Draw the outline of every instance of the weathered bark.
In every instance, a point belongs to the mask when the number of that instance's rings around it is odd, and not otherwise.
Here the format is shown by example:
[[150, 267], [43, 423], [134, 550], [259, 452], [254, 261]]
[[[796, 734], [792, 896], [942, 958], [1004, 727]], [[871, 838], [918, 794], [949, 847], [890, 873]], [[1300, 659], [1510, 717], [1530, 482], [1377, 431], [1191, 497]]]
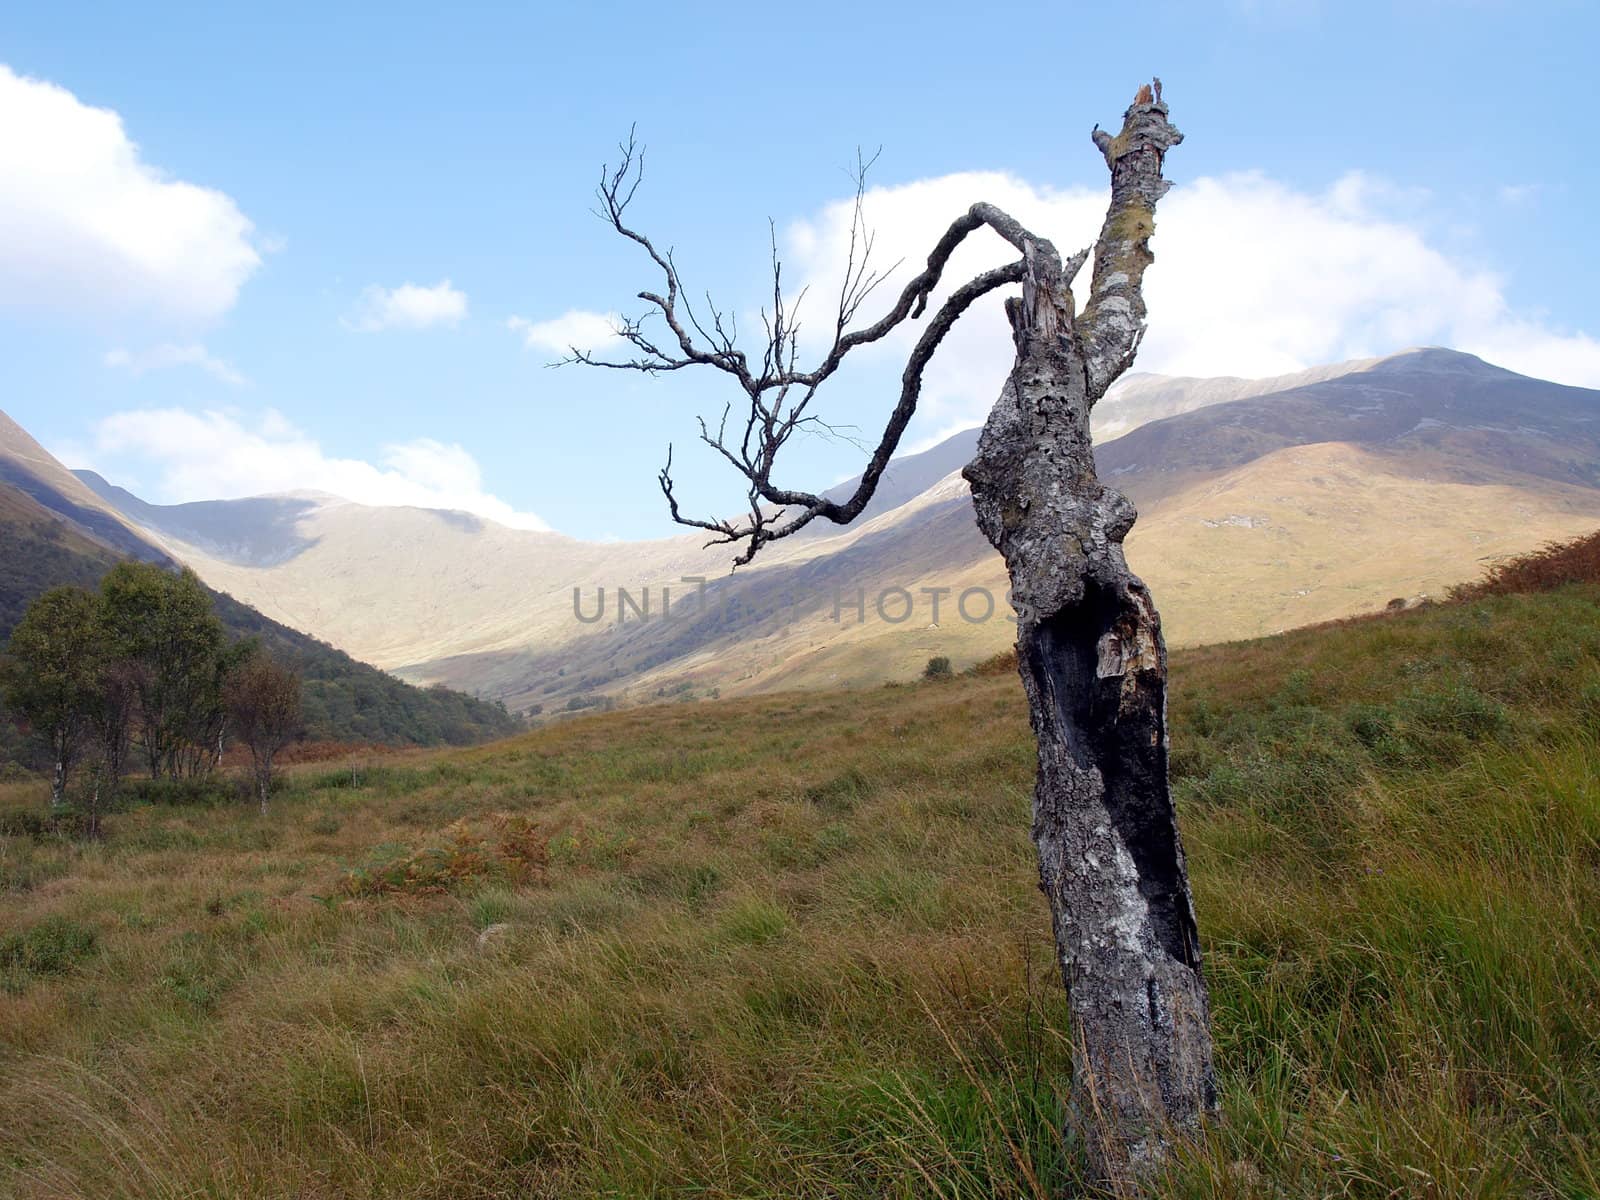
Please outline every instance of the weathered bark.
[[64, 807], [69, 765], [68, 752], [58, 737], [55, 747], [50, 799], [52, 810], [58, 810]]
[[97, 840], [101, 837], [102, 824], [101, 817], [106, 803], [105, 798], [107, 774], [106, 764], [102, 761], [97, 761], [91, 769], [88, 791], [84, 803], [84, 833], [89, 839]]
[[[643, 171], [631, 137], [618, 167], [601, 173], [601, 212], [620, 234], [643, 247], [666, 278], [666, 291], [638, 293], [673, 336], [653, 341], [642, 318], [625, 321], [617, 332], [637, 356], [609, 362], [574, 348], [569, 361], [649, 373], [710, 365], [734, 378], [751, 402], [744, 418], [701, 429], [701, 439], [747, 479], [750, 514], [742, 521], [685, 517], [674, 498], [670, 457], [659, 479], [675, 521], [713, 534], [712, 543], [748, 543], [737, 564], [817, 518], [844, 525], [863, 512], [917, 407], [924, 371], [947, 332], [973, 302], [998, 287], [1021, 282], [1023, 295], [1006, 303], [1016, 346], [1016, 361], [967, 469], [979, 525], [1006, 560], [1019, 619], [1018, 659], [1039, 747], [1033, 830], [1073, 1018], [1078, 1124], [1098, 1174], [1121, 1189], [1136, 1188], [1177, 1139], [1192, 1134], [1216, 1104], [1207, 1001], [1187, 874], [1168, 785], [1165, 647], [1150, 594], [1125, 563], [1121, 544], [1137, 516], [1131, 503], [1096, 479], [1089, 424], [1091, 407], [1131, 364], [1145, 326], [1142, 290], [1166, 150], [1180, 141], [1156, 83], [1139, 91], [1118, 135], [1092, 133], [1111, 172], [1111, 202], [1097, 243], [1088, 304], [1077, 315], [1071, 285], [1090, 251], [1063, 262], [1055, 247], [994, 206], [978, 202], [953, 222], [885, 317], [853, 333], [846, 327], [880, 278], [865, 265], [872, 238], [861, 230], [862, 180], [832, 349], [816, 370], [799, 370], [776, 257], [767, 344], [757, 359], [739, 350], [719, 310], [702, 323], [688, 308], [675, 262], [624, 220]], [[926, 323], [902, 375], [901, 395], [853, 495], [843, 502], [774, 484], [773, 467], [792, 433], [814, 420], [807, 405], [852, 348], [878, 341], [899, 324], [921, 318], [957, 245], [982, 228], [1000, 236], [1022, 256], [956, 287]]]
[[1144, 584], [1127, 568], [1121, 544], [1137, 516], [1131, 502], [1096, 479], [1089, 424], [1091, 407], [1130, 362], [1144, 323], [1139, 281], [1149, 260], [1154, 205], [1167, 186], [1161, 177], [1162, 154], [1180, 139], [1158, 99], [1141, 92], [1118, 138], [1095, 131], [1113, 174], [1113, 200], [1097, 249], [1091, 300], [1079, 317], [1069, 287], [1085, 256], [1064, 263], [1049, 242], [1029, 240], [1022, 298], [1007, 303], [1017, 350], [1016, 364], [984, 428], [975, 460], [966, 468], [980, 527], [1005, 558], [1019, 615], [1018, 660], [1039, 747], [1033, 829], [1073, 1019], [1077, 1124], [1098, 1174], [1116, 1183], [1132, 1182], [1165, 1156], [1171, 1136], [1191, 1133], [1216, 1102], [1205, 986], [1186, 870], [1169, 790], [1165, 709], [1166, 658], [1157, 611]]
[[96, 742], [97, 764], [89, 814], [90, 836], [99, 837], [102, 812], [118, 803], [122, 780], [126, 772], [131, 743], [131, 732], [138, 695], [138, 669], [125, 659], [105, 664], [99, 674], [95, 703], [91, 711], [90, 724]]
[[275, 754], [271, 746], [262, 748], [259, 752], [253, 751], [254, 773], [257, 786], [260, 813], [264, 816], [268, 810], [273, 768]]

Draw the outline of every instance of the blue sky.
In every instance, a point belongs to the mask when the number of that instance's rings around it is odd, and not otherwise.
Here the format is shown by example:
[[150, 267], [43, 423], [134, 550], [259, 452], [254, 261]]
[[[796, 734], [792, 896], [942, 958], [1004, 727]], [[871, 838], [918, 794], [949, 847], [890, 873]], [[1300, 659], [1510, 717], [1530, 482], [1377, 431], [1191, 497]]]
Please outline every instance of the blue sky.
[[[1593, 4], [1420, 0], [1389, 4], [1244, 1], [1212, 4], [609, 5], [12, 5], [0, 10], [0, 405], [52, 449], [163, 502], [311, 486], [377, 502], [443, 502], [580, 537], [653, 537], [671, 532], [653, 482], [665, 448], [731, 397], [718, 375], [654, 379], [561, 368], [527, 332], [564, 315], [638, 310], [631, 294], [657, 280], [588, 210], [599, 165], [635, 121], [650, 153], [636, 220], [677, 252], [687, 277], [751, 319], [763, 298], [769, 216], [792, 278], [824, 284], [837, 266], [837, 216], [857, 146], [882, 147], [869, 206], [885, 261], [918, 257], [954, 213], [980, 197], [1014, 207], [1065, 247], [1092, 241], [1106, 178], [1088, 129], [1116, 123], [1140, 80], [1157, 72], [1187, 141], [1172, 153], [1151, 281], [1152, 325], [1142, 369], [1256, 375], [1423, 343], [1456, 344], [1529, 373], [1600, 388], [1592, 63], [1600, 26]], [[1004, 333], [994, 305], [940, 356], [913, 443], [979, 421], [1004, 375]], [[870, 434], [892, 403], [900, 362], [891, 344], [839, 376], [827, 415]], [[859, 469], [862, 452], [845, 439], [796, 444], [789, 483], [822, 487]], [[689, 453], [689, 496], [704, 510], [737, 510], [737, 479]]]

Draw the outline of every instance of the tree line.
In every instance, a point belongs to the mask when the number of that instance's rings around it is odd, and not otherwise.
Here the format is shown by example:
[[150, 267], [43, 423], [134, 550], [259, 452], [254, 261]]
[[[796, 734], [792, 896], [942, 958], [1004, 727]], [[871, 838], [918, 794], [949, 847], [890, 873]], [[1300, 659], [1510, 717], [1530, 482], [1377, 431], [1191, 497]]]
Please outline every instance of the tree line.
[[111, 568], [95, 591], [76, 585], [58, 586], [36, 597], [12, 631], [0, 672], [0, 694], [47, 748], [51, 769], [50, 804], [57, 812], [66, 806], [70, 780], [79, 774], [81, 806], [89, 835], [98, 835], [101, 814], [115, 803], [129, 768], [141, 768], [155, 781], [206, 777], [219, 766], [231, 734], [249, 749], [258, 801], [265, 810], [277, 753], [303, 730], [300, 675], [269, 657], [256, 640], [230, 641], [205, 588], [190, 569], [174, 573], [154, 564], [126, 562]]

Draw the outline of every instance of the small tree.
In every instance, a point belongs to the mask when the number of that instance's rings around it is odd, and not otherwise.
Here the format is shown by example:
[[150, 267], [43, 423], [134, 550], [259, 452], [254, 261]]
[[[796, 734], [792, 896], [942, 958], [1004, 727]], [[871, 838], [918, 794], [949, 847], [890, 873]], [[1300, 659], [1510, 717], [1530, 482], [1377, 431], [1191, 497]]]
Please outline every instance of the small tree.
[[103, 619], [99, 624], [99, 657], [96, 667], [93, 694], [86, 712], [94, 757], [92, 764], [92, 784], [85, 802], [88, 836], [99, 837], [101, 813], [116, 804], [126, 769], [137, 710], [141, 673], [139, 665], [131, 660], [115, 657], [105, 633]]
[[25, 718], [50, 749], [53, 766], [50, 800], [54, 810], [63, 807], [69, 773], [81, 753], [95, 699], [99, 654], [96, 597], [79, 586], [63, 586], [44, 593], [32, 603], [12, 633], [3, 680], [9, 704]]
[[302, 722], [301, 681], [297, 673], [275, 662], [262, 652], [246, 660], [228, 677], [223, 688], [224, 701], [234, 733], [249, 749], [261, 812], [266, 813], [276, 756], [300, 731]]
[[220, 720], [220, 665], [225, 655], [225, 633], [207, 592], [192, 571], [172, 572], [150, 563], [123, 563], [109, 572], [100, 585], [107, 633], [116, 655], [137, 664], [138, 741], [152, 778], [198, 774], [210, 765]]

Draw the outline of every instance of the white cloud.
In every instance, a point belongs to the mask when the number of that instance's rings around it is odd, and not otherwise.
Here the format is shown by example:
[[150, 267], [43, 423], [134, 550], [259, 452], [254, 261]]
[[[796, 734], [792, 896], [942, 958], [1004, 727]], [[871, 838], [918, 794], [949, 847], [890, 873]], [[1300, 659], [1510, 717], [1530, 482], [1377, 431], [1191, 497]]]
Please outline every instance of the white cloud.
[[467, 314], [467, 296], [453, 286], [447, 278], [429, 287], [408, 282], [392, 289], [374, 285], [365, 289], [355, 311], [345, 322], [349, 327], [364, 332], [373, 332], [390, 329], [422, 329], [434, 326], [453, 326], [460, 322]]
[[201, 343], [161, 344], [140, 352], [133, 352], [120, 348], [107, 352], [104, 361], [107, 366], [127, 370], [136, 377], [150, 371], [183, 366], [198, 367], [224, 383], [234, 386], [243, 386], [248, 380], [230, 364], [213, 355]]
[[196, 411], [170, 408], [117, 413], [96, 422], [88, 455], [78, 450], [74, 458], [91, 458], [102, 474], [134, 474], [134, 462], [153, 465], [156, 471], [151, 498], [169, 502], [230, 498], [297, 491], [325, 492], [367, 505], [422, 507], [466, 511], [516, 529], [546, 531], [550, 527], [535, 514], [523, 512], [485, 491], [479, 465], [463, 447], [423, 438], [383, 446], [378, 465], [364, 460], [328, 456], [318, 443], [272, 409], [253, 419], [214, 410]]
[[233, 306], [240, 288], [261, 263], [251, 224], [231, 198], [219, 191], [172, 178], [144, 160], [116, 112], [86, 105], [60, 86], [18, 75], [0, 64], [0, 305], [36, 309], [42, 306], [72, 314], [131, 313], [190, 323], [215, 319]]
[[[1501, 280], [1487, 269], [1452, 257], [1432, 244], [1419, 215], [1427, 198], [1397, 191], [1358, 173], [1347, 174], [1323, 193], [1304, 193], [1255, 172], [1183, 182], [1163, 201], [1153, 246], [1158, 259], [1146, 282], [1151, 321], [1136, 369], [1173, 374], [1263, 376], [1425, 344], [1446, 344], [1526, 374], [1600, 388], [1600, 342], [1581, 332], [1562, 330], [1511, 309]], [[889, 304], [954, 217], [979, 198], [999, 204], [1068, 253], [1093, 242], [1104, 214], [1104, 188], [1052, 190], [1001, 173], [966, 173], [868, 191], [867, 219], [876, 236], [875, 262], [905, 261], [862, 318], [871, 320]], [[928, 373], [919, 429], [954, 429], [975, 424], [985, 415], [1012, 360], [1010, 337], [997, 299], [972, 309], [946, 340]], [[786, 258], [809, 293], [807, 317], [818, 331], [829, 325], [820, 298], [836, 295], [847, 249], [851, 204], [841, 200], [785, 231]], [[1010, 248], [980, 230], [957, 253], [945, 277], [958, 282], [1007, 259]], [[886, 340], [884, 352], [900, 356], [921, 329], [914, 324]]]
[[[865, 197], [866, 220], [874, 238], [872, 260], [880, 270], [901, 263], [860, 314], [858, 324], [868, 323], [891, 305], [904, 283], [923, 267], [927, 254], [955, 218], [980, 199], [999, 205], [1032, 229], [1055, 232], [1064, 254], [1092, 240], [1104, 211], [1104, 196], [1085, 189], [1061, 192], [1038, 190], [1012, 176], [993, 172], [966, 172], [890, 187], [872, 187]], [[999, 300], [992, 297], [972, 307], [946, 338], [925, 375], [917, 432], [950, 431], [980, 422], [999, 390], [1012, 360], [1011, 340]], [[816, 218], [794, 223], [784, 233], [785, 278], [797, 280], [785, 292], [808, 293], [798, 312], [803, 345], [811, 344], [814, 359], [833, 323], [829, 304], [838, 297], [848, 249], [854, 200], [842, 200], [827, 206]], [[984, 230], [967, 237], [946, 268], [944, 279], [959, 284], [980, 271], [1010, 260], [1009, 247]], [[921, 322], [912, 322], [881, 343], [876, 353], [903, 359], [908, 344], [921, 333]], [[858, 418], [864, 430], [882, 417], [875, 412]], [[952, 290], [947, 284], [936, 293], [929, 312]], [[857, 350], [856, 357], [875, 353]]]
[[526, 347], [563, 355], [575, 350], [586, 352], [598, 351], [622, 340], [618, 330], [621, 322], [617, 314], [604, 314], [581, 310], [570, 310], [559, 317], [537, 323], [515, 315], [507, 320], [507, 327], [522, 336]]

